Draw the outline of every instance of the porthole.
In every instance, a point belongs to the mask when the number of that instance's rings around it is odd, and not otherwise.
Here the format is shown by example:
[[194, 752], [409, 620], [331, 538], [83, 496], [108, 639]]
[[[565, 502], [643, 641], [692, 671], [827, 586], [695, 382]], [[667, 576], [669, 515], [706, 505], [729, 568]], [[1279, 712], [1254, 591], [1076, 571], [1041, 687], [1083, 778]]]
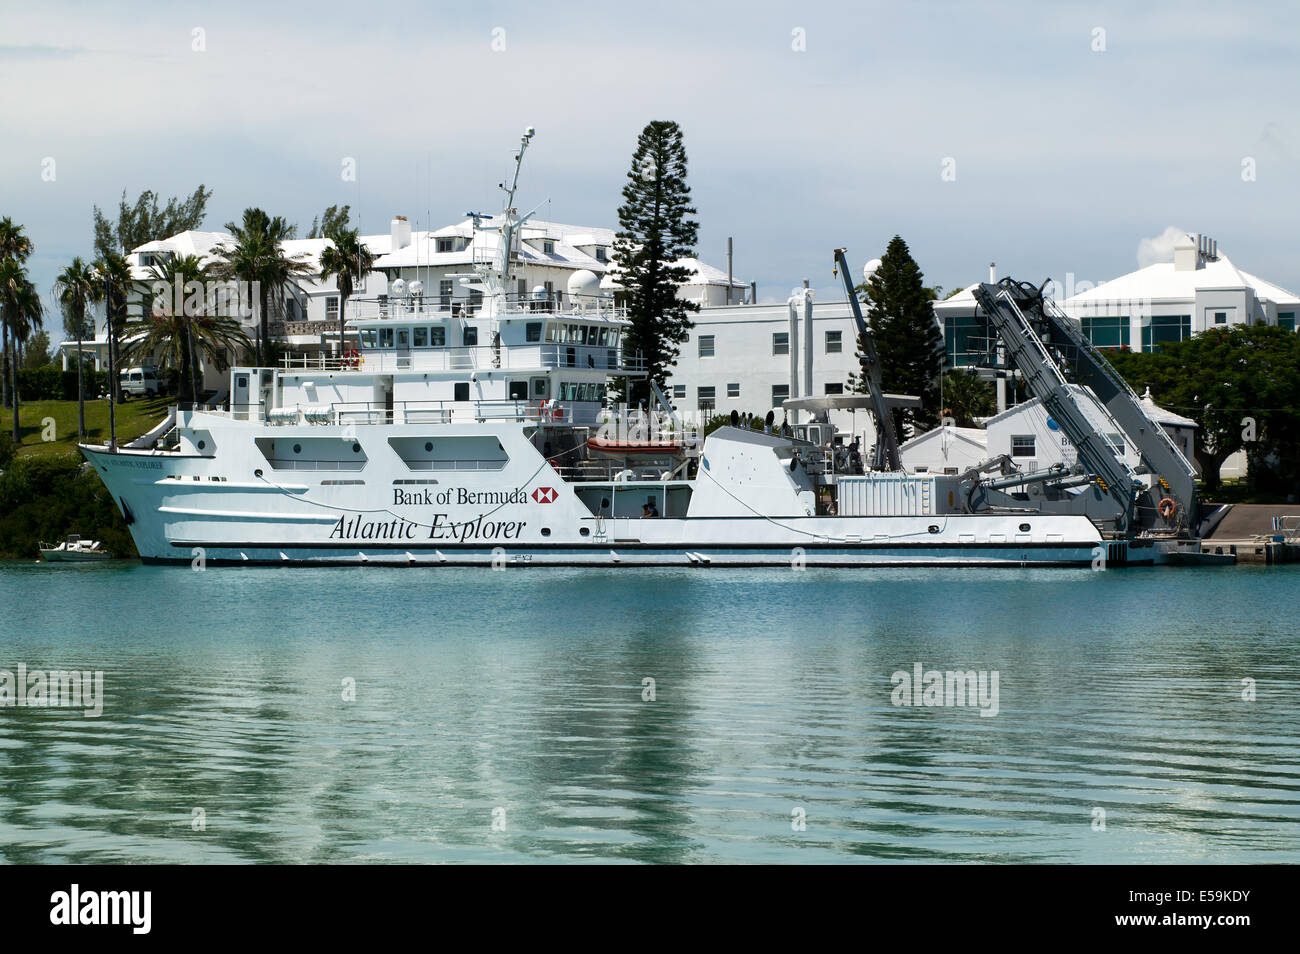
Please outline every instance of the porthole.
[[361, 449], [361, 445], [358, 443], [354, 443], [352, 446], [352, 451], [355, 453], [360, 453]]
[[201, 439], [197, 443], [197, 447], [200, 451], [206, 449], [206, 441]]
[[589, 536], [590, 532], [590, 529], [586, 527], [581, 527], [579, 533], [583, 536]]
[[1027, 523], [1021, 523], [1019, 526], [1019, 532], [1029, 532], [1031, 528], [1031, 525]]
[[938, 525], [928, 525], [928, 532], [932, 534], [937, 534], [940, 529]]
[[541, 530], [541, 535], [548, 538], [551, 534], [550, 528], [543, 527]]
[[296, 454], [300, 454], [302, 449], [301, 444], [294, 443], [293, 448], [293, 452]]
[[425, 442], [424, 448], [426, 452], [431, 452], [433, 448], [432, 442]]

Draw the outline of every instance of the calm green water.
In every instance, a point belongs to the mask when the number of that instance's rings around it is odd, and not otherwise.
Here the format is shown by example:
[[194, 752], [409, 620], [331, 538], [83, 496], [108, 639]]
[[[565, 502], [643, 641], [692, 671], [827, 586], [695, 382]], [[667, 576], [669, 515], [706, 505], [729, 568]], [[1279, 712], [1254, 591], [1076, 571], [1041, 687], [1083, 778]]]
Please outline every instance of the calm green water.
[[[385, 569], [302, 570], [147, 568], [132, 564], [61, 567], [0, 565], [0, 669], [103, 669], [105, 710], [97, 720], [65, 709], [0, 708], [0, 857], [12, 862], [381, 862], [601, 860], [679, 862], [1005, 861], [1010, 862], [1300, 862], [1300, 647], [1295, 610], [1300, 574], [1288, 569], [1076, 571], [512, 571]], [[1000, 711], [893, 706], [891, 674], [920, 662], [928, 669], [998, 670]], [[1256, 701], [1241, 700], [1245, 677], [1256, 679]], [[655, 679], [655, 701], [642, 701], [644, 678]], [[356, 680], [356, 701], [343, 701], [344, 679]], [[194, 809], [204, 810], [206, 830], [192, 830]], [[1105, 831], [1094, 830], [1094, 808], [1105, 809]]]

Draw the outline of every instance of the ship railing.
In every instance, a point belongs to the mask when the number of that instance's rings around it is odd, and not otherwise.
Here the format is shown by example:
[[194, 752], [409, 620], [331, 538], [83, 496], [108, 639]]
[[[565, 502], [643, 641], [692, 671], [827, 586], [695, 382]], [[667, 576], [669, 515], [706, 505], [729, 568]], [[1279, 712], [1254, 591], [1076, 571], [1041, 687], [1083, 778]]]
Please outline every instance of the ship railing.
[[[372, 298], [350, 298], [347, 304], [346, 315], [347, 321], [375, 319], [407, 319], [426, 316], [431, 320], [472, 317], [484, 307], [482, 299], [435, 294], [397, 297], [383, 295]], [[562, 292], [509, 294], [502, 296], [506, 313], [568, 316], [603, 319], [627, 320], [627, 306], [608, 295], [575, 295]]]
[[[385, 403], [369, 402], [338, 403], [333, 405], [334, 419], [328, 423], [340, 425], [410, 424], [499, 421], [529, 421], [554, 424], [571, 424], [574, 417], [573, 407], [550, 402], [508, 401], [423, 401], [395, 402], [390, 406]], [[304, 418], [296, 423], [313, 423]]]
[[596, 370], [618, 375], [644, 373], [646, 363], [640, 354], [625, 354], [620, 347], [557, 343], [530, 343], [503, 347], [493, 345], [365, 350], [356, 358], [342, 365], [322, 363], [315, 359], [284, 366], [283, 370], [355, 370], [365, 373], [390, 373], [400, 371], [546, 370], [555, 369]]
[[365, 466], [367, 461], [355, 459], [340, 459], [326, 460], [269, 458], [268, 461], [274, 470], [322, 471], [361, 471]]
[[317, 370], [326, 371], [349, 370], [355, 367], [357, 363], [356, 359], [344, 356], [332, 355], [321, 352], [316, 354], [296, 353], [286, 353], [281, 356], [280, 369], [285, 371], [300, 370]]

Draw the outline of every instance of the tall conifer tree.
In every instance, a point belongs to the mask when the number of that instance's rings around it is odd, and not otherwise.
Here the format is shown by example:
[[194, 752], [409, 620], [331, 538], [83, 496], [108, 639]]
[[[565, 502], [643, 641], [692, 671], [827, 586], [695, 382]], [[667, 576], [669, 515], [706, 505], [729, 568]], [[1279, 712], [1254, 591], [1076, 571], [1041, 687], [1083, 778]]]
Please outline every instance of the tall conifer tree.
[[[939, 380], [944, 361], [943, 336], [934, 317], [931, 291], [924, 285], [922, 273], [903, 239], [896, 235], [890, 242], [878, 268], [864, 286], [868, 308], [867, 318], [881, 363], [882, 384], [886, 392], [920, 396], [922, 403], [919, 409], [900, 409], [895, 411], [895, 422], [900, 438], [908, 432], [906, 424], [917, 432], [933, 428], [939, 421]], [[862, 362], [861, 344], [857, 355]], [[860, 381], [866, 377], [865, 367]]]
[[[686, 182], [687, 161], [681, 129], [674, 121], [652, 121], [640, 133], [618, 213], [619, 225], [612, 256], [616, 277], [624, 289], [631, 326], [624, 335], [624, 348], [629, 357], [639, 351], [650, 379], [663, 388], [666, 378], [693, 326], [691, 313], [699, 310], [699, 305], [677, 298], [678, 286], [691, 277], [691, 269], [672, 265], [677, 260], [694, 256], [699, 224], [689, 217], [698, 211], [690, 205], [690, 190]], [[650, 390], [646, 379], [630, 379], [619, 389], [630, 404], [649, 404]]]

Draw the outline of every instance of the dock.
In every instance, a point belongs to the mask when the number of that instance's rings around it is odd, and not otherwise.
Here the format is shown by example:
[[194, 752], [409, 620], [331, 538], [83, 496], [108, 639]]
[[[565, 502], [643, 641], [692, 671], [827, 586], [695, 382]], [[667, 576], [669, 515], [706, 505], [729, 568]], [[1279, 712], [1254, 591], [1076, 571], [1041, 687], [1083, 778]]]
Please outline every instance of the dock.
[[1234, 555], [1239, 564], [1273, 565], [1300, 562], [1300, 508], [1295, 505], [1262, 505], [1239, 504], [1231, 506], [1226, 515], [1216, 523], [1210, 534], [1201, 540], [1201, 552], [1211, 554]]

